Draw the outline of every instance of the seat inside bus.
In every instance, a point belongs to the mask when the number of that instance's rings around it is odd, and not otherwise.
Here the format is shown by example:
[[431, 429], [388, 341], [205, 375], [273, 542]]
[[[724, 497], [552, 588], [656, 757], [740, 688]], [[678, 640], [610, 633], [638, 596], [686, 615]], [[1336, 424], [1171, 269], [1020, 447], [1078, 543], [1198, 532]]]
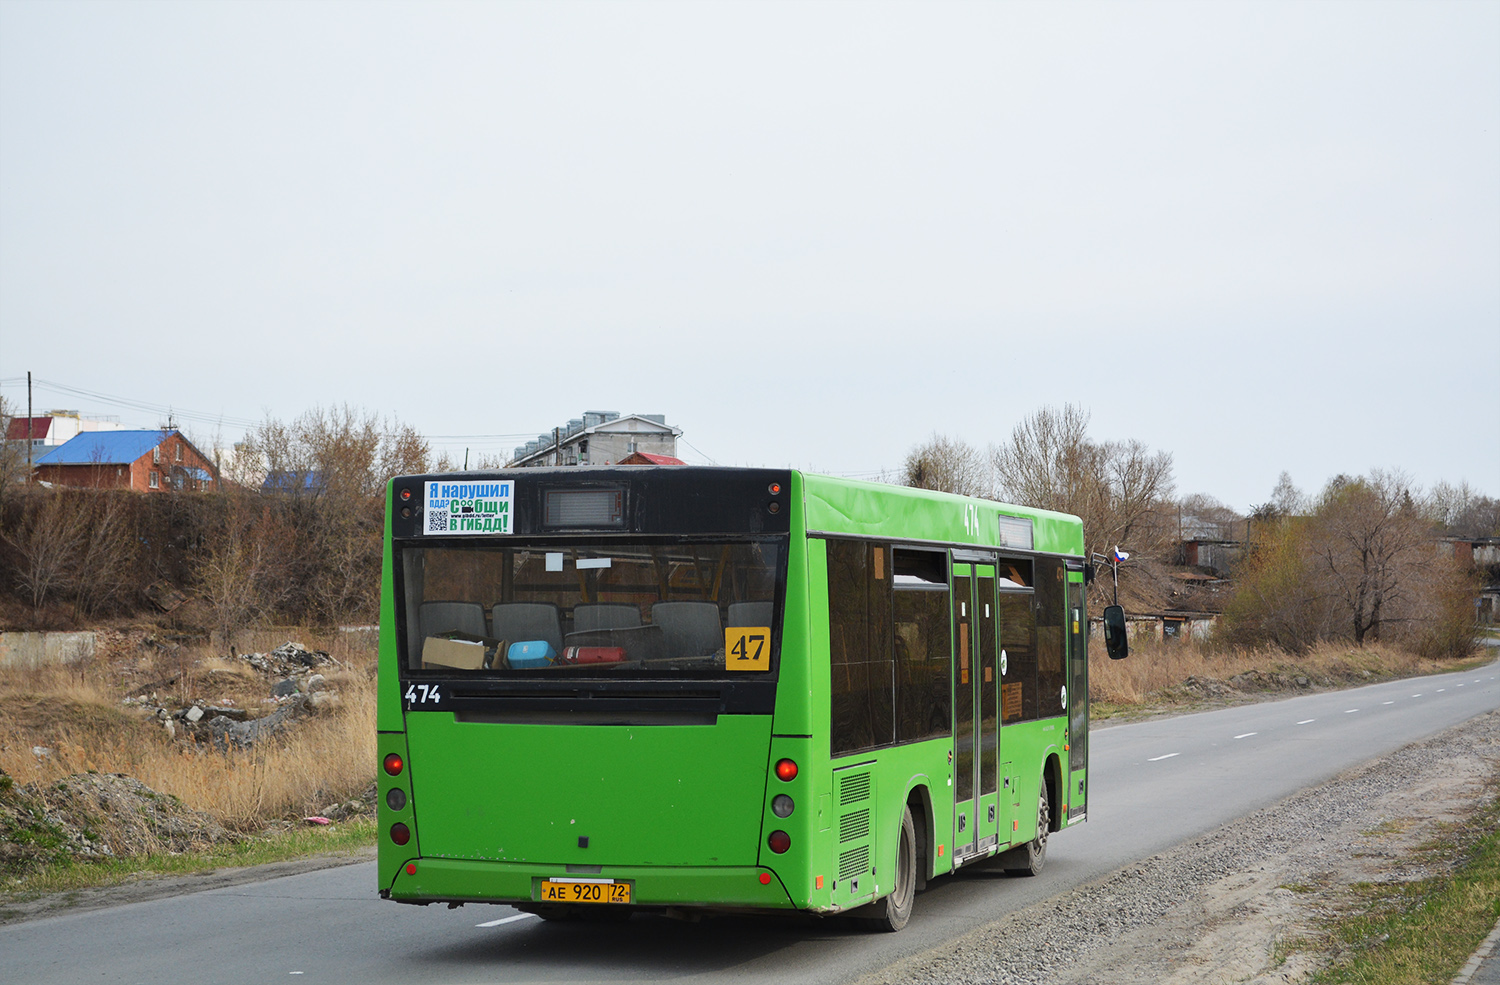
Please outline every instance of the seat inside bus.
[[544, 602], [495, 603], [491, 613], [492, 637], [512, 643], [527, 641], [546, 641], [557, 652], [561, 652], [563, 647], [560, 616], [557, 604]]
[[419, 625], [421, 638], [426, 638], [456, 631], [482, 638], [486, 635], [486, 623], [483, 608], [479, 603], [454, 601], [426, 601], [421, 603], [419, 611]]
[[773, 603], [769, 601], [731, 603], [728, 608], [728, 627], [770, 627], [773, 611]]
[[666, 601], [653, 604], [651, 611], [652, 623], [660, 627], [664, 637], [667, 654], [676, 657], [714, 655], [725, 643], [717, 604], [705, 601]]
[[637, 628], [643, 626], [639, 607], [633, 604], [623, 603], [585, 603], [575, 606], [573, 613], [573, 632], [588, 632], [604, 630], [617, 630]]

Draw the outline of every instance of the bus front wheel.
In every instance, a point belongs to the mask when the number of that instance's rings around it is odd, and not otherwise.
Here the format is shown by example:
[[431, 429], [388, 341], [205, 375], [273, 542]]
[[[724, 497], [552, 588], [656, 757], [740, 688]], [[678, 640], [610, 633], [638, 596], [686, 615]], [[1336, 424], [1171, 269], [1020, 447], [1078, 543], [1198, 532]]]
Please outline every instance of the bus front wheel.
[[884, 932], [895, 932], [901, 930], [908, 922], [912, 911], [917, 880], [916, 865], [916, 842], [915, 827], [909, 806], [903, 810], [893, 889], [887, 896], [862, 909], [874, 915], [862, 919], [867, 929]]

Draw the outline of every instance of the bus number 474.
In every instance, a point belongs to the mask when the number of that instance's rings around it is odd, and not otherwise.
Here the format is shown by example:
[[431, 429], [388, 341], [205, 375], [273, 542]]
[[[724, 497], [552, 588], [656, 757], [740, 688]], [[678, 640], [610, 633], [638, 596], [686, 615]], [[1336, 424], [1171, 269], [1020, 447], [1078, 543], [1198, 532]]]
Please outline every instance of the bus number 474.
[[431, 703], [436, 704], [440, 702], [441, 698], [438, 685], [411, 684], [403, 695], [408, 706]]

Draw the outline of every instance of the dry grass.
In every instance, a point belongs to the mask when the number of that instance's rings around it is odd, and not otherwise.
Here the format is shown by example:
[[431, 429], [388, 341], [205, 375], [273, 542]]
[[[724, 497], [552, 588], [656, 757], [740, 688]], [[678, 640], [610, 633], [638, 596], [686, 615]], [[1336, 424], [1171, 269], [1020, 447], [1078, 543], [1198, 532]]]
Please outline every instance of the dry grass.
[[1230, 682], [1244, 674], [1236, 689], [1245, 692], [1284, 691], [1286, 679], [1306, 678], [1306, 687], [1337, 687], [1453, 670], [1459, 664], [1425, 659], [1396, 648], [1373, 644], [1362, 648], [1325, 643], [1298, 657], [1279, 650], [1209, 647], [1196, 640], [1165, 642], [1157, 640], [1133, 640], [1129, 659], [1112, 661], [1095, 647], [1090, 658], [1090, 695], [1105, 718], [1112, 712], [1178, 707], [1202, 701], [1202, 690], [1182, 687], [1190, 679]]
[[[292, 638], [329, 652], [339, 663], [323, 673], [341, 701], [249, 750], [224, 752], [170, 738], [154, 718], [122, 705], [122, 697], [145, 690], [170, 709], [196, 698], [263, 711], [269, 681], [239, 663], [203, 646], [146, 650], [124, 645], [80, 668], [0, 671], [0, 767], [18, 783], [46, 782], [86, 771], [127, 774], [210, 815], [228, 827], [243, 831], [256, 830], [275, 820], [316, 811], [331, 803], [360, 795], [373, 779], [375, 758], [374, 640], [340, 632], [323, 638], [281, 629], [244, 641], [247, 649], [263, 653]], [[39, 744], [50, 751], [42, 755], [32, 753]]]

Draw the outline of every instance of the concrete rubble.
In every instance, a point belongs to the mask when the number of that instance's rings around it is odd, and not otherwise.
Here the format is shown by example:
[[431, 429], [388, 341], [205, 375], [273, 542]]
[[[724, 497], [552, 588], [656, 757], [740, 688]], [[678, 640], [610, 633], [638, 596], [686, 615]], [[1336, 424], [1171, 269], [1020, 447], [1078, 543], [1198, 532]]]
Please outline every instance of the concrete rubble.
[[[238, 653], [232, 650], [230, 660], [237, 660], [269, 681], [263, 703], [276, 706], [268, 714], [253, 718], [249, 709], [197, 700], [176, 710], [157, 704], [157, 689], [148, 687], [123, 700], [125, 704], [154, 714], [168, 736], [210, 745], [220, 751], [249, 748], [257, 742], [284, 729], [293, 720], [339, 704], [339, 696], [319, 669], [337, 664], [326, 652], [308, 649], [299, 642], [290, 641], [267, 653]], [[160, 683], [163, 689], [177, 680], [176, 676]]]

